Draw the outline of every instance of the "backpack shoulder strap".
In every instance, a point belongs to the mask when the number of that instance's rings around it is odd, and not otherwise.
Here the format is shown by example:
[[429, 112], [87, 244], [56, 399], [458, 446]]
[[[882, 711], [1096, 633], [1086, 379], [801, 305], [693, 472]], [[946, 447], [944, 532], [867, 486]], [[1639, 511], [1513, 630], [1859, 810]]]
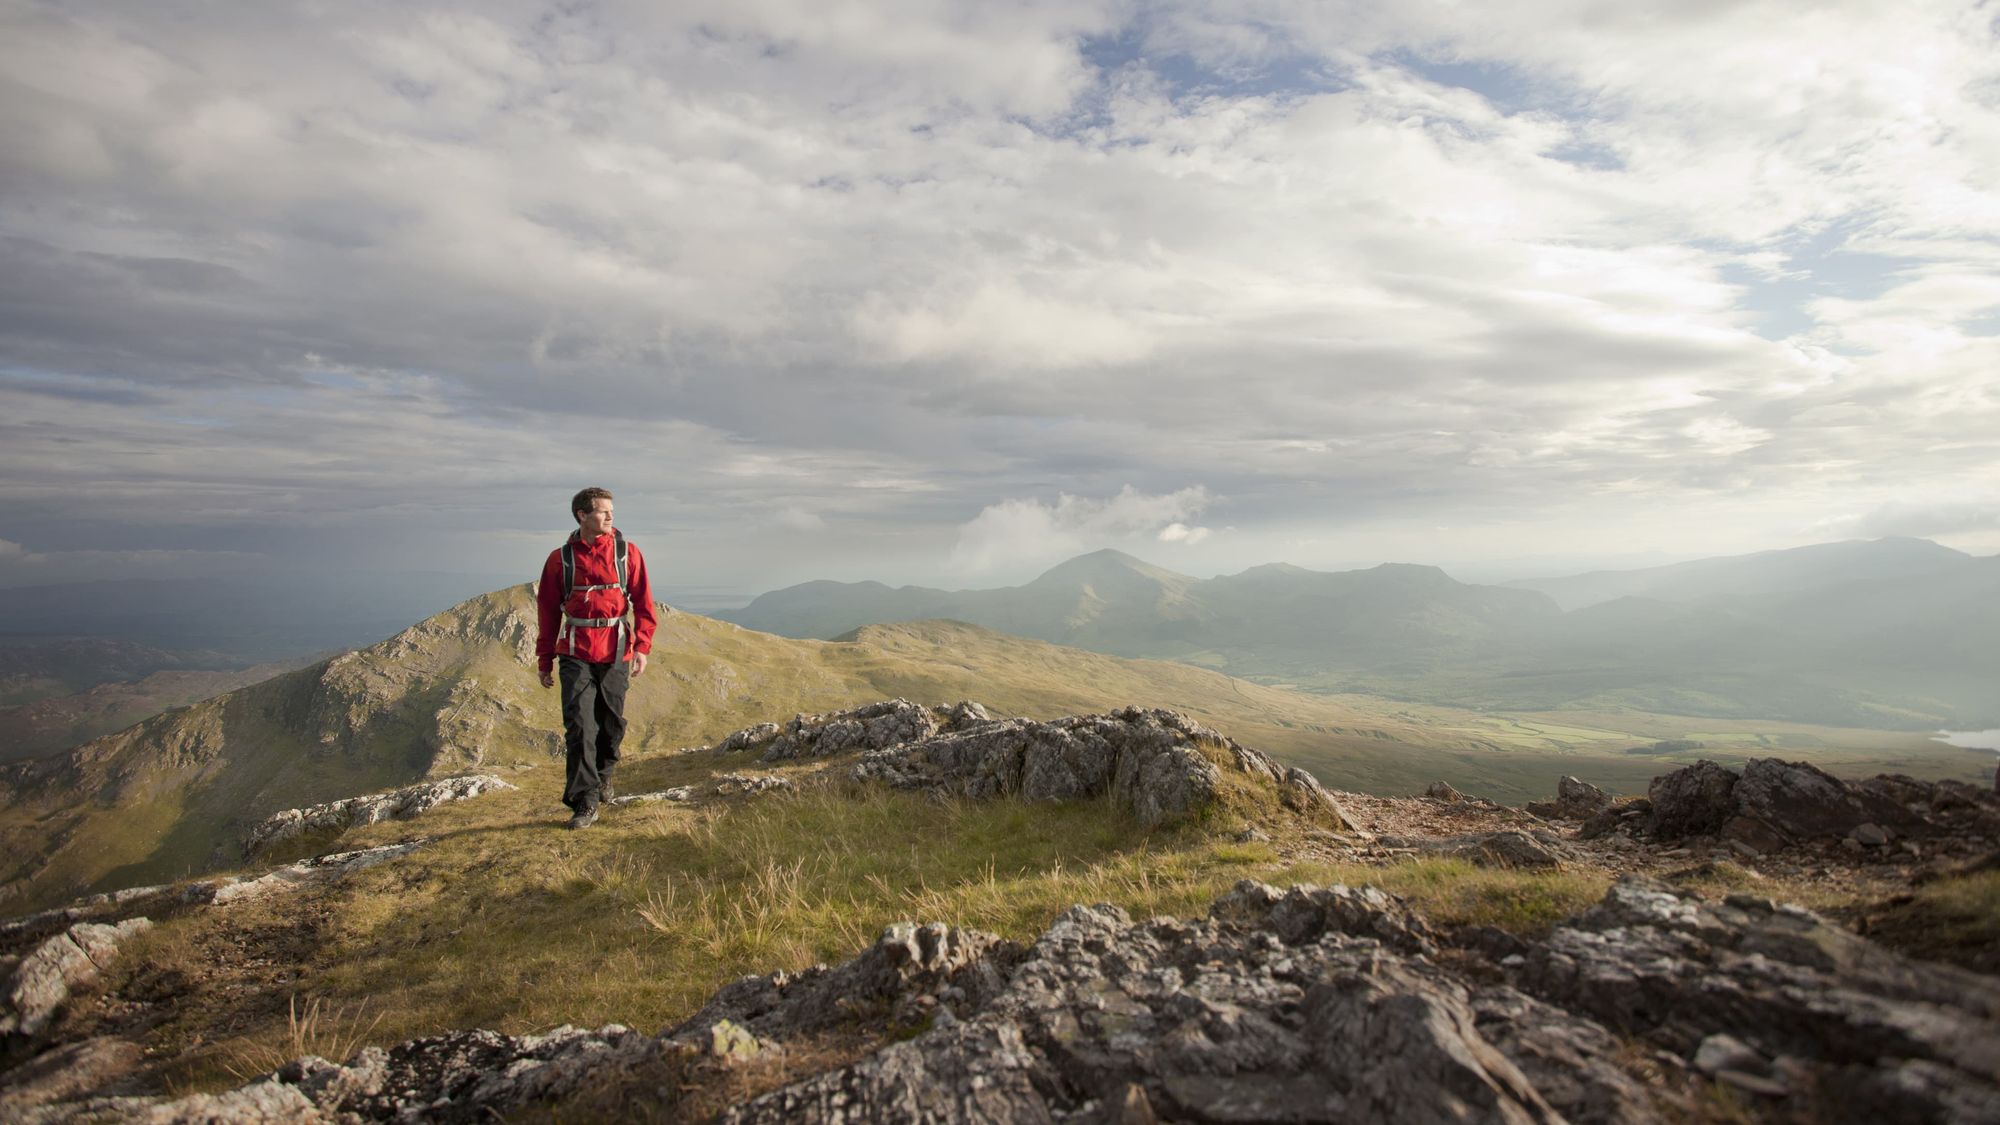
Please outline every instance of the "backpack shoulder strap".
[[566, 607], [574, 589], [575, 562], [574, 551], [575, 538], [567, 539], [561, 549], [563, 574], [563, 603]]
[[614, 528], [616, 581], [622, 598], [629, 602], [629, 594], [627, 588], [627, 563], [628, 559], [627, 546], [621, 531]]

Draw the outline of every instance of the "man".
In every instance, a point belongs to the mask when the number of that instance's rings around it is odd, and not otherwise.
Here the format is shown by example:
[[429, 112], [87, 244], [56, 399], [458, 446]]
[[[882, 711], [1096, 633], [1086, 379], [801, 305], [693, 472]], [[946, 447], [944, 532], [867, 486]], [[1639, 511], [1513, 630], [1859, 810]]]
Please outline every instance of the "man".
[[559, 661], [566, 753], [564, 803], [573, 811], [567, 827], [582, 830], [595, 822], [601, 802], [612, 796], [611, 778], [625, 729], [623, 706], [629, 677], [644, 673], [657, 624], [647, 571], [640, 551], [613, 529], [613, 494], [604, 488], [587, 488], [575, 495], [570, 508], [579, 528], [546, 561], [537, 591], [539, 625], [536, 646], [540, 681], [544, 687], [556, 686], [552, 666]]

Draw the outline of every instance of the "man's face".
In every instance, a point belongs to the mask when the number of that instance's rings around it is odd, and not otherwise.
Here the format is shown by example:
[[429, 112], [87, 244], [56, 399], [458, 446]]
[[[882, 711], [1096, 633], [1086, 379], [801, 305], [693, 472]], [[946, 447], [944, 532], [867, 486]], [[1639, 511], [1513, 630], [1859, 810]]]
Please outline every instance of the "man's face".
[[612, 533], [614, 504], [611, 500], [599, 498], [594, 501], [591, 511], [577, 514], [581, 533], [586, 539]]

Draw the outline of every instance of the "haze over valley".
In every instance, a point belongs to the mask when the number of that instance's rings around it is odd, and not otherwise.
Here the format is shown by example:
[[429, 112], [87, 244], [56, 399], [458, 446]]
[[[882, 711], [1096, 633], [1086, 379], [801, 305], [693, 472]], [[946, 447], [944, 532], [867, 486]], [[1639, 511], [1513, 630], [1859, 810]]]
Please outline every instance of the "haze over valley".
[[2000, 558], [1972, 556], [1922, 540], [1886, 539], [1821, 545], [1644, 570], [1516, 582], [1504, 587], [1461, 584], [1436, 567], [1394, 564], [1329, 574], [1277, 563], [1201, 581], [1110, 550], [1079, 556], [1018, 587], [954, 591], [864, 583], [811, 582], [766, 594], [723, 618], [789, 636], [832, 637], [866, 623], [939, 617], [1114, 654], [1178, 660], [1269, 683], [1497, 710], [1630, 710], [1915, 730], [1989, 723], [2000, 708]]

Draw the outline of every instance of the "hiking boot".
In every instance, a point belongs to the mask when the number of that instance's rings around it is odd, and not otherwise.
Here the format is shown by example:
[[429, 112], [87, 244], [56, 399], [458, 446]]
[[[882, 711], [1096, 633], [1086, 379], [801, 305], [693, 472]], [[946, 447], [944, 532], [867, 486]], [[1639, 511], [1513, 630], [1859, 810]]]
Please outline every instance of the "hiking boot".
[[600, 802], [608, 802], [614, 799], [616, 795], [614, 784], [612, 780], [607, 777], [601, 782]]
[[596, 822], [598, 815], [597, 809], [593, 806], [576, 812], [567, 823], [567, 829], [576, 830], [587, 828]]

